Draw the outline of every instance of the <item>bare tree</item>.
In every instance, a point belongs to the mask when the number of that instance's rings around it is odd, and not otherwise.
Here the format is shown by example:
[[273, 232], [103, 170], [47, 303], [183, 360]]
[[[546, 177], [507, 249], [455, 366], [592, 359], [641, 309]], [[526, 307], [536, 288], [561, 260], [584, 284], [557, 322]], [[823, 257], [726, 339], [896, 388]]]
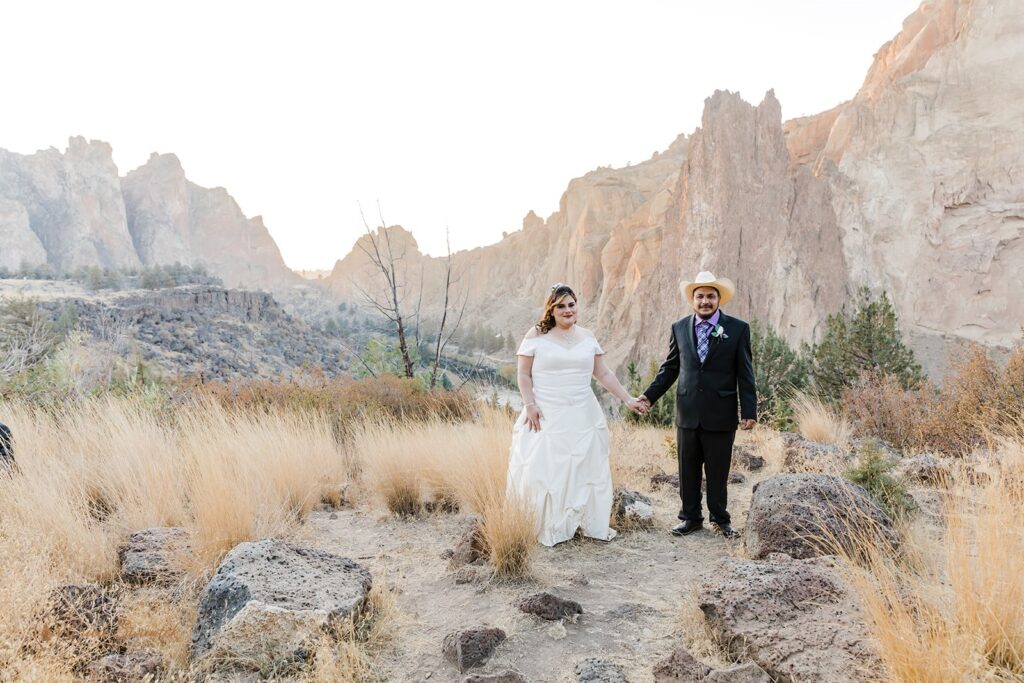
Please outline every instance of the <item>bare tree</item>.
[[453, 326], [446, 337], [444, 333], [448, 319], [448, 312], [451, 295], [452, 287], [459, 279], [453, 279], [453, 261], [450, 243], [450, 233], [446, 228], [445, 287], [442, 314], [437, 337], [434, 357], [432, 365], [429, 387], [433, 389], [436, 385], [440, 360], [446, 346], [460, 326], [468, 298], [468, 291], [464, 297]]
[[406, 324], [401, 311], [405, 282], [399, 282], [399, 265], [405, 254], [395, 254], [389, 233], [386, 228], [382, 214], [378, 203], [378, 212], [381, 222], [381, 229], [376, 234], [371, 230], [360, 208], [360, 213], [369, 243], [368, 247], [361, 241], [356, 244], [370, 260], [384, 281], [384, 298], [375, 297], [354, 282], [354, 285], [364, 299], [364, 303], [374, 308], [395, 326], [398, 338], [405, 376], [411, 378], [415, 376], [406, 336]]

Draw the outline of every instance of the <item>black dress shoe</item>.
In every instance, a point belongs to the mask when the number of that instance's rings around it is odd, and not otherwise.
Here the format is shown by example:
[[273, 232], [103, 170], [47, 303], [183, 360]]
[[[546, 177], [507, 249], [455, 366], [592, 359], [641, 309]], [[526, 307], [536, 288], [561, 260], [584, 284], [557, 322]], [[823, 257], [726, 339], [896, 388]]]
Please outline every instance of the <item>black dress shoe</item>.
[[721, 524], [713, 522], [712, 524], [716, 532], [726, 538], [738, 538], [741, 534], [727, 523]]
[[700, 522], [695, 522], [691, 520], [685, 520], [672, 529], [671, 533], [676, 536], [682, 536], [690, 534], [703, 528], [703, 524]]

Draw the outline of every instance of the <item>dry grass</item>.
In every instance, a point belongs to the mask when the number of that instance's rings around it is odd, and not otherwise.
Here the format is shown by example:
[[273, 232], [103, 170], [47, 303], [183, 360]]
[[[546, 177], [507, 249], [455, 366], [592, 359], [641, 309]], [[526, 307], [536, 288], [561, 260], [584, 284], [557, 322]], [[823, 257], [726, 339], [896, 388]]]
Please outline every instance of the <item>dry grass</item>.
[[[197, 581], [209, 574], [226, 552], [238, 542], [292, 533], [307, 513], [324, 497], [335, 494], [348, 478], [347, 463], [337, 448], [329, 422], [316, 414], [231, 412], [211, 403], [182, 408], [171, 416], [156, 413], [134, 400], [105, 399], [85, 402], [58, 414], [16, 403], [4, 403], [2, 412], [15, 434], [20, 475], [0, 478], [0, 557], [18, 559], [0, 563], [0, 668], [55, 679], [68, 671], [68, 657], [32, 656], [36, 617], [54, 587], [69, 583], [114, 581], [118, 573], [116, 548], [130, 531], [153, 526], [180, 525], [192, 531], [195, 553], [189, 566]], [[163, 613], [171, 631], [149, 631], [136, 619], [136, 634], [149, 632], [149, 639], [178, 661], [189, 629], [182, 633], [175, 606], [167, 606]], [[149, 612], [161, 613], [151, 602]]]
[[1024, 439], [1002, 436], [993, 456], [1001, 473], [973, 497], [963, 490], [949, 493], [940, 542], [936, 546], [908, 547], [911, 562], [894, 559], [865, 539], [857, 552], [867, 560], [868, 572], [851, 570], [852, 582], [861, 597], [866, 614], [893, 680], [903, 681], [1024, 680], [1024, 534], [1018, 522], [1024, 512]]
[[851, 427], [844, 417], [821, 400], [813, 396], [802, 393], [797, 393], [792, 400], [791, 405], [794, 412], [794, 420], [801, 435], [806, 439], [814, 442], [834, 445], [844, 450], [848, 448], [852, 435]]
[[395, 595], [387, 583], [379, 580], [374, 583], [362, 612], [337, 625], [313, 647], [313, 665], [304, 672], [303, 679], [316, 683], [354, 683], [386, 679], [376, 666], [376, 659], [392, 645], [398, 617]]
[[507, 467], [513, 417], [500, 410], [486, 409], [475, 422], [453, 422], [438, 420], [411, 422], [377, 418], [366, 420], [353, 428], [346, 446], [353, 458], [359, 459], [365, 490], [391, 512], [400, 515], [420, 514], [428, 502], [449, 502], [442, 509], [451, 509], [451, 503], [479, 514], [484, 541], [498, 576], [514, 578], [528, 574], [536, 542], [535, 522], [529, 510], [518, 501], [507, 497]]

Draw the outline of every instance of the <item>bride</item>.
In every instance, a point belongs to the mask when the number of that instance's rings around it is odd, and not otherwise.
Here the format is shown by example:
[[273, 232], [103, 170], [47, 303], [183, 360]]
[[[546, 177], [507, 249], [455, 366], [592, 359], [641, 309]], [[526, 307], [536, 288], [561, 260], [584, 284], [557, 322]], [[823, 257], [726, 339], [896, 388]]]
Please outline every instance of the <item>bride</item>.
[[538, 542], [550, 546], [571, 539], [580, 528], [585, 536], [610, 541], [617, 534], [609, 525], [612, 502], [612, 486], [608, 456], [608, 429], [604, 414], [591, 388], [591, 376], [634, 411], [643, 412], [643, 404], [629, 394], [603, 360], [603, 351], [593, 333], [577, 325], [577, 297], [569, 286], [559, 283], [552, 287], [546, 301], [543, 317], [526, 335], [518, 351], [518, 381], [524, 408], [513, 429], [508, 476], [508, 489], [532, 510], [538, 523]]

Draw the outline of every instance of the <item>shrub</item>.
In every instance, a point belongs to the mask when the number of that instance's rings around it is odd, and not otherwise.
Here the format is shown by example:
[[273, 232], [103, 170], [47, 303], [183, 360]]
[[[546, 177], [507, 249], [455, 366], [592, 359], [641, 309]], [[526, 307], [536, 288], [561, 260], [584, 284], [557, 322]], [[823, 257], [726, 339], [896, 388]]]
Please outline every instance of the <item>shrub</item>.
[[855, 311], [848, 312], [845, 306], [842, 311], [827, 318], [825, 335], [821, 343], [813, 347], [813, 381], [818, 394], [831, 401], [838, 400], [844, 388], [852, 385], [865, 373], [888, 374], [894, 376], [904, 388], [919, 386], [925, 376], [911, 351], [902, 341], [895, 312], [885, 292], [880, 299], [873, 299], [868, 288], [862, 288], [858, 294]]
[[[676, 405], [676, 394], [674, 386], [662, 396], [651, 408], [647, 415], [639, 415], [623, 407], [623, 414], [628, 422], [665, 426], [670, 426], [674, 424]], [[626, 387], [632, 396], [637, 396], [647, 388], [656, 376], [660, 366], [656, 361], [651, 361], [646, 374], [641, 375], [635, 361], [631, 360], [627, 366], [627, 380]]]
[[848, 480], [863, 487], [871, 497], [888, 515], [892, 520], [905, 520], [915, 508], [912, 498], [907, 494], [905, 481], [891, 472], [896, 463], [889, 458], [877, 443], [867, 441], [860, 447], [856, 464], [843, 473]]
[[751, 322], [751, 346], [757, 393], [757, 412], [759, 422], [784, 429], [792, 423], [792, 409], [788, 400], [794, 392], [803, 390], [808, 384], [808, 363], [805, 357], [791, 348], [770, 326], [764, 326], [756, 319]]
[[912, 451], [924, 447], [922, 426], [925, 416], [935, 410], [937, 398], [934, 388], [930, 385], [915, 389], [905, 389], [896, 377], [886, 374], [864, 373], [855, 385], [843, 389], [840, 402], [844, 414], [850, 421], [856, 433], [865, 436], [878, 438], [903, 451]]
[[830, 406], [818, 398], [807, 394], [797, 393], [791, 401], [794, 412], [794, 420], [801, 436], [811, 441], [834, 445], [844, 449], [848, 446], [852, 434], [852, 430], [848, 422]]

